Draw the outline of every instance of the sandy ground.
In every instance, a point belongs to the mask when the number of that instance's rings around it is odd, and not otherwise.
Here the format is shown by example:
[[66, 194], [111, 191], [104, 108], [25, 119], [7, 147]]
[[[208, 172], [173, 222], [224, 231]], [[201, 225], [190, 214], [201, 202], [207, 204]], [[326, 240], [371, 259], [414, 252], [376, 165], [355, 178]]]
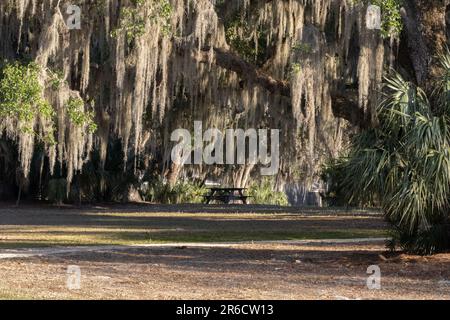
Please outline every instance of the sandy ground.
[[[221, 247], [191, 247], [184, 244], [165, 247], [134, 247], [118, 250], [106, 247], [90, 251], [63, 252], [44, 256], [0, 259], [0, 298], [7, 299], [450, 299], [450, 254], [422, 257], [386, 253], [382, 242], [358, 243], [282, 243], [269, 241], [264, 243], [233, 244]], [[236, 229], [244, 232], [250, 226], [258, 232], [275, 228], [279, 230], [286, 228], [312, 230], [325, 226], [344, 229], [349, 228], [385, 228], [380, 218], [370, 212], [346, 213], [314, 209], [289, 212], [275, 208], [255, 208], [258, 213], [277, 214], [269, 217], [244, 215], [234, 218], [222, 215], [228, 213], [227, 208], [208, 207], [209, 216], [201, 217], [192, 214], [202, 212], [199, 207], [177, 207], [127, 208], [126, 212], [133, 213], [123, 215], [124, 209], [99, 208], [79, 211], [39, 208], [33, 207], [19, 210], [0, 206], [0, 243], [2, 234], [8, 233], [9, 241], [19, 241], [26, 229], [32, 232], [43, 232], [32, 228], [53, 228], [61, 225], [80, 228], [87, 231], [91, 227], [111, 228], [123, 225], [126, 220], [129, 227], [139, 228], [143, 222], [149, 227], [156, 223], [158, 228], [184, 228], [192, 231], [201, 230]], [[371, 290], [367, 289], [367, 268], [372, 265], [378, 265], [381, 271], [381, 290]], [[80, 290], [71, 290], [67, 287], [68, 269], [73, 264], [81, 269]], [[177, 214], [160, 215], [159, 211], [169, 213], [178, 208]], [[0, 253], [12, 252], [3, 246]], [[147, 215], [139, 219], [139, 213]], [[122, 214], [115, 217], [114, 212]]]
[[[347, 245], [343, 244], [323, 245], [249, 244], [223, 248], [190, 248], [181, 246], [172, 248], [139, 248], [116, 251], [89, 252], [20, 259], [0, 260], [0, 294], [3, 298], [62, 299], [450, 299], [450, 255], [439, 255], [431, 257], [419, 257], [403, 255], [391, 256], [385, 253], [382, 245], [373, 244]], [[371, 290], [367, 289], [367, 268], [371, 265], [379, 265], [381, 272], [381, 290]], [[67, 285], [67, 269], [69, 265], [79, 266], [81, 273], [80, 290], [68, 290]]]

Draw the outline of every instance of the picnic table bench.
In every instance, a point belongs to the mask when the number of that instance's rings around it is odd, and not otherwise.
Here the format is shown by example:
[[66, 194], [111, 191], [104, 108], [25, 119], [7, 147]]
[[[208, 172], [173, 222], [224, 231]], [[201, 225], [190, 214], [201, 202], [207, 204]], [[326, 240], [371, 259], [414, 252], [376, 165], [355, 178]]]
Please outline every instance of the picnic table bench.
[[233, 201], [238, 200], [243, 202], [243, 204], [247, 204], [250, 196], [246, 196], [244, 192], [248, 188], [209, 188], [210, 193], [204, 196], [206, 200], [206, 204], [208, 204], [212, 201], [219, 201], [223, 203], [228, 204]]

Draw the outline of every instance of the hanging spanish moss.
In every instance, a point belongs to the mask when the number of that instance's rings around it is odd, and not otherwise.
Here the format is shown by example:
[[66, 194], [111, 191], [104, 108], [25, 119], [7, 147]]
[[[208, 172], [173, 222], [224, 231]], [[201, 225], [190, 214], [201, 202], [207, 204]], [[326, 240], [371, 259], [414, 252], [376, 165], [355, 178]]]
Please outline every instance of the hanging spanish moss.
[[[280, 1], [232, 0], [225, 1], [205, 0], [106, 0], [100, 1], [78, 0], [5, 0], [0, 3], [0, 56], [7, 62], [34, 63], [39, 71], [40, 97], [52, 107], [54, 115], [49, 117], [35, 116], [31, 121], [32, 133], [21, 129], [20, 119], [12, 116], [0, 119], [0, 131], [8, 139], [17, 143], [21, 170], [28, 178], [37, 144], [44, 144], [46, 163], [51, 176], [57, 171], [66, 178], [68, 186], [92, 158], [92, 152], [97, 151], [101, 170], [105, 170], [109, 152], [116, 141], [120, 141], [123, 172], [156, 170], [168, 179], [174, 181], [183, 175], [224, 175], [226, 180], [235, 185], [246, 185], [250, 175], [257, 172], [254, 165], [244, 165], [232, 168], [207, 166], [176, 168], [170, 160], [170, 133], [177, 128], [192, 129], [194, 121], [203, 121], [204, 126], [224, 130], [228, 128], [266, 128], [281, 129], [281, 165], [277, 180], [282, 184], [292, 180], [310, 185], [317, 180], [317, 174], [325, 160], [338, 155], [354, 127], [347, 121], [335, 115], [333, 94], [345, 87], [355, 87], [359, 107], [369, 119], [373, 120], [375, 104], [385, 62], [385, 50], [393, 50], [378, 33], [365, 27], [366, 3], [349, 0], [288, 0]], [[81, 29], [67, 28], [72, 13], [66, 9], [72, 5], [81, 7]], [[54, 143], [44, 140], [43, 136], [53, 136]]]

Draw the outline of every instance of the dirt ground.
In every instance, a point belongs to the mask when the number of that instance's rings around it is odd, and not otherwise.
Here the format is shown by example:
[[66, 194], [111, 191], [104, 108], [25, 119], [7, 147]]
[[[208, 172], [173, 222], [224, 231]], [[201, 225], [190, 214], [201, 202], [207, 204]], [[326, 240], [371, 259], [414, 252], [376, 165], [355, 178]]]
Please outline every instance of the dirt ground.
[[[92, 252], [77, 252], [36, 257], [0, 259], [0, 298], [7, 299], [450, 299], [450, 254], [423, 257], [386, 253], [382, 242], [317, 244], [268, 242], [264, 243], [235, 244], [225, 247], [192, 247], [181, 244], [173, 247], [130, 247], [124, 250], [105, 249]], [[278, 212], [279, 216], [270, 217], [269, 223], [258, 225], [256, 229], [289, 226], [313, 228], [321, 224], [330, 224], [343, 229], [349, 226], [379, 229], [385, 228], [380, 217], [373, 217], [371, 213], [334, 213], [318, 210], [308, 213], [306, 209], [301, 212]], [[67, 215], [65, 220], [70, 227], [76, 225], [86, 229], [86, 222], [96, 225], [92, 211], [76, 214], [70, 210], [64, 213], [59, 210], [33, 209], [12, 212], [0, 207], [0, 233], [21, 233], [22, 228], [39, 227], [49, 227], [62, 221], [59, 215]], [[233, 219], [220, 210], [215, 217], [211, 214], [201, 219], [192, 212], [178, 212], [166, 220], [157, 215], [155, 220], [167, 227], [180, 219], [186, 229], [188, 217], [205, 222], [200, 229], [210, 226], [234, 228], [238, 225], [241, 231], [251, 218], [241, 212], [241, 217]], [[378, 265], [381, 271], [381, 290], [369, 290], [367, 286], [367, 268], [372, 265]], [[79, 266], [81, 273], [80, 290], [70, 290], [67, 286], [67, 268], [71, 265]], [[118, 218], [104, 222], [109, 228], [111, 223], [124, 223]], [[39, 220], [38, 212], [46, 212], [47, 217]], [[151, 220], [155, 214], [143, 209]], [[107, 216], [102, 208], [96, 214]], [[142, 222], [133, 216], [132, 223]], [[85, 215], [89, 218], [83, 221], [80, 216]], [[255, 218], [261, 219], [262, 211]], [[126, 212], [136, 212], [128, 208]], [[277, 221], [284, 221], [280, 226]], [[166, 208], [168, 212], [174, 208]], [[0, 253], [8, 249], [2, 248]]]
[[[367, 244], [355, 245], [312, 245], [250, 244], [226, 248], [165, 248], [131, 249], [124, 251], [112, 251], [4, 260], [0, 262], [0, 297], [14, 299], [30, 298], [35, 299], [450, 299], [450, 255], [439, 255], [431, 257], [417, 257], [402, 255], [391, 256], [383, 254], [384, 246]], [[371, 265], [379, 265], [381, 272], [381, 290], [371, 290], [367, 289], [367, 268]], [[66, 287], [68, 265], [78, 265], [81, 271], [80, 290], [70, 290]]]

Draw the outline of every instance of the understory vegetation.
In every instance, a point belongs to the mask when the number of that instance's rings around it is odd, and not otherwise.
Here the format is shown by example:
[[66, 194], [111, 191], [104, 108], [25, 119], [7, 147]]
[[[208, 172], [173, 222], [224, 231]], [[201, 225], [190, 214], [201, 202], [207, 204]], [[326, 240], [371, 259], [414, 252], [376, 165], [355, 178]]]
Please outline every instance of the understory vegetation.
[[409, 252], [421, 254], [432, 254], [450, 249], [450, 220], [449, 216], [450, 180], [450, 53], [440, 57], [440, 68], [441, 72], [432, 96], [428, 97], [422, 89], [404, 80], [397, 72], [385, 79], [385, 95], [378, 109], [379, 126], [361, 132], [354, 137], [348, 156], [337, 161], [326, 171], [333, 182], [334, 195], [340, 194], [347, 202], [362, 205], [378, 203], [383, 208], [386, 219], [393, 226], [392, 239], [387, 245], [392, 249], [398, 247]]
[[179, 181], [173, 186], [171, 186], [163, 180], [157, 178], [149, 183], [147, 190], [145, 192], [145, 199], [151, 202], [165, 204], [186, 204], [184, 203], [198, 204], [204, 202], [204, 196], [208, 193], [208, 189], [199, 182]]
[[268, 178], [264, 178], [261, 182], [255, 182], [251, 184], [247, 194], [251, 197], [250, 202], [254, 204], [276, 205], [281, 206], [288, 206], [289, 202], [287, 196], [285, 192], [277, 191], [272, 190], [274, 184], [272, 180]]

